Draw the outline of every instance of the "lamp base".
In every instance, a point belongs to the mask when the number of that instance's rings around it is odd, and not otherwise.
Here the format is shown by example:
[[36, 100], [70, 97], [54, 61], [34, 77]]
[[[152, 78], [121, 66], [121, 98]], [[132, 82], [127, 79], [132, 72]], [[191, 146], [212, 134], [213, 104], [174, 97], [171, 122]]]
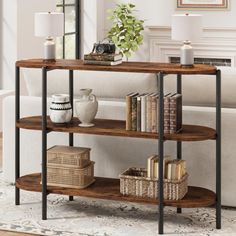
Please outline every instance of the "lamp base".
[[184, 45], [181, 48], [181, 59], [180, 63], [182, 67], [192, 67], [194, 63], [194, 56], [193, 49], [191, 45], [191, 42], [189, 41], [184, 41]]
[[53, 60], [55, 61], [56, 57], [55, 42], [54, 43], [53, 38], [49, 37], [48, 37], [45, 42], [44, 45], [44, 60], [48, 62]]

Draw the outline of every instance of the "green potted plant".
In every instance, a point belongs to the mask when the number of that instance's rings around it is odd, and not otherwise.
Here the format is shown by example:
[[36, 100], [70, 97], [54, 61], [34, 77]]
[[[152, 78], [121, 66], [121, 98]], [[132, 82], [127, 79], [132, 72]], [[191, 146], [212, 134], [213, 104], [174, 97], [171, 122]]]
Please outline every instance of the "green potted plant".
[[139, 47], [143, 42], [143, 36], [141, 33], [144, 29], [144, 25], [143, 27], [144, 22], [143, 20], [139, 20], [136, 16], [132, 15], [135, 9], [135, 5], [130, 3], [128, 4], [119, 4], [114, 10], [110, 10], [108, 11], [112, 14], [108, 17], [108, 19], [113, 21], [113, 24], [111, 28], [108, 33], [108, 37], [116, 46], [119, 50], [123, 57], [124, 55], [128, 61], [128, 59], [131, 55], [131, 52], [133, 52], [137, 51]]

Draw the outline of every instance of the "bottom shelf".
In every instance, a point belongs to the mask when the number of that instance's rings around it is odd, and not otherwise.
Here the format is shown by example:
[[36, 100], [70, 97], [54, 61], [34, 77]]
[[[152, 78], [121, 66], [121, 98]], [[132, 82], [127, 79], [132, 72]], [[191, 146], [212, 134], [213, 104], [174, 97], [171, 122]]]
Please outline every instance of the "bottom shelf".
[[[116, 179], [96, 177], [95, 183], [85, 189], [78, 189], [59, 187], [48, 186], [48, 193], [67, 195], [74, 196], [79, 196], [95, 198], [112, 200], [133, 202], [151, 204], [158, 204], [158, 200], [154, 199], [133, 197], [134, 196], [124, 196], [120, 194], [120, 180]], [[180, 200], [176, 201], [172, 200], [165, 200], [164, 203], [166, 206], [170, 206], [184, 208], [194, 208], [210, 206], [214, 204], [216, 198], [215, 193], [209, 190], [203, 188], [188, 186], [188, 192], [184, 198]], [[16, 183], [16, 186], [21, 189], [29, 191], [41, 192], [41, 187], [40, 182], [41, 178], [41, 174], [30, 174], [19, 178]]]

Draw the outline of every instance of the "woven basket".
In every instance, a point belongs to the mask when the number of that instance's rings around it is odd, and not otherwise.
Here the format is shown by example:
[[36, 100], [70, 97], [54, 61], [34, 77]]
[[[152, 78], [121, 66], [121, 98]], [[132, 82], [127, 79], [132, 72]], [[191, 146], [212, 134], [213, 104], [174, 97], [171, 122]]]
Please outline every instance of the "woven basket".
[[[134, 196], [146, 198], [158, 198], [158, 180], [156, 179], [151, 179], [147, 177], [147, 170], [144, 168], [130, 168], [118, 177], [120, 177], [120, 190], [121, 194]], [[188, 190], [188, 174], [186, 174], [179, 180], [170, 180], [164, 179], [163, 183], [164, 185], [164, 199], [167, 200], [179, 200], [183, 198], [187, 192]]]
[[82, 189], [87, 187], [95, 181], [94, 176], [94, 162], [90, 162], [86, 167], [82, 168], [56, 166], [54, 165], [48, 165], [47, 170], [47, 183], [49, 186], [53, 186], [66, 187], [73, 188]]
[[48, 165], [57, 165], [55, 166], [61, 165], [64, 167], [75, 167], [82, 168], [86, 166], [90, 163], [90, 148], [77, 147], [63, 146], [53, 146], [52, 148], [48, 149], [47, 154], [47, 161]]

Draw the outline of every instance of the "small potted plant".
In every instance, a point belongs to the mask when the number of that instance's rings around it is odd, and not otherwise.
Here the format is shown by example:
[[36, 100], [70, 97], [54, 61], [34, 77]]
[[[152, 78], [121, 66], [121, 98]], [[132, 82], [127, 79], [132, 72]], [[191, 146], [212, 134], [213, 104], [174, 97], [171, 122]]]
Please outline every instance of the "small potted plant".
[[116, 46], [119, 50], [123, 57], [124, 55], [128, 61], [128, 59], [131, 55], [131, 52], [133, 52], [137, 51], [139, 47], [143, 42], [143, 36], [141, 33], [144, 29], [144, 25], [143, 27], [144, 22], [143, 20], [139, 20], [136, 16], [132, 15], [135, 9], [135, 5], [130, 3], [128, 4], [119, 4], [114, 10], [110, 10], [108, 11], [112, 14], [108, 17], [108, 19], [113, 21], [113, 24], [111, 28], [108, 33], [108, 37]]

